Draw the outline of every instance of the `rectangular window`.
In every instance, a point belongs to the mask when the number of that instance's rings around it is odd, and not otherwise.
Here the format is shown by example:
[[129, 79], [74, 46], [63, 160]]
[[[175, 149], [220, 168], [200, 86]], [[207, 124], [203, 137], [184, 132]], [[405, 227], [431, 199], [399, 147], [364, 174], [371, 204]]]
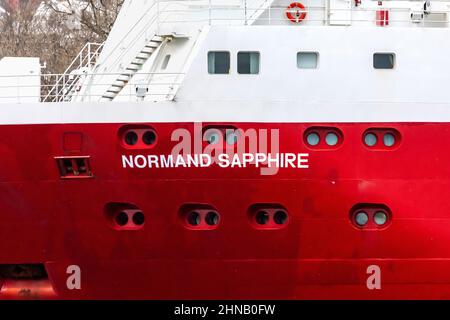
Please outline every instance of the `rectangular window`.
[[213, 52], [209, 52], [208, 55], [208, 70], [209, 74], [229, 74], [230, 70], [230, 53], [228, 52], [222, 52], [217, 51]]
[[260, 53], [258, 52], [239, 52], [238, 55], [238, 73], [241, 74], [259, 74], [260, 64]]
[[395, 54], [391, 53], [375, 53], [373, 56], [373, 67], [376, 69], [393, 69], [395, 64]]
[[316, 52], [298, 52], [297, 55], [297, 67], [300, 69], [316, 69], [318, 66], [318, 58], [319, 54]]

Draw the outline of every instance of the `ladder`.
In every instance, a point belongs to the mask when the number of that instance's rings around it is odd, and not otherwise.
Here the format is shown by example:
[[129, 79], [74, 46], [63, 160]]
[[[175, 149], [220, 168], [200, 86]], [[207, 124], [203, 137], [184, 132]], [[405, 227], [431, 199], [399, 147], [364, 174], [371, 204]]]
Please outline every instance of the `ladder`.
[[76, 93], [76, 88], [78, 81], [82, 79], [83, 76], [90, 72], [91, 68], [96, 64], [96, 61], [103, 47], [104, 43], [86, 43], [84, 47], [80, 51], [76, 57], [62, 75], [58, 75], [58, 77], [51, 88], [46, 92], [42, 102], [69, 102]]
[[143, 66], [150, 58], [155, 51], [161, 46], [164, 41], [170, 39], [167, 37], [155, 35], [144, 47], [131, 62], [127, 67], [123, 73], [117, 78], [103, 95], [101, 101], [110, 101], [114, 100], [131, 80], [133, 77]]

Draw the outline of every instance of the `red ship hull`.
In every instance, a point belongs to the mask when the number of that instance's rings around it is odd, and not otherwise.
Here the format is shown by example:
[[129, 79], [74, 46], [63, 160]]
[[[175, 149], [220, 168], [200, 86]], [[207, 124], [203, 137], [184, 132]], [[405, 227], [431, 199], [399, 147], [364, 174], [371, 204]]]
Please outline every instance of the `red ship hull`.
[[[450, 153], [445, 142], [450, 140], [450, 125], [443, 123], [278, 124], [232, 123], [228, 125], [243, 129], [279, 129], [280, 152], [309, 154], [308, 169], [282, 168], [274, 175], [262, 176], [258, 168], [222, 168], [215, 166], [204, 168], [124, 168], [122, 155], [170, 154], [175, 142], [170, 141], [172, 132], [179, 127], [194, 131], [193, 123], [151, 123], [157, 135], [157, 142], [151, 149], [131, 150], [124, 148], [121, 133], [126, 124], [0, 125], [0, 207], [0, 265], [44, 265], [47, 275], [46, 279], [0, 279], [0, 298], [20, 298], [24, 289], [31, 298], [82, 299], [417, 299], [450, 298], [450, 189]], [[378, 229], [357, 228], [351, 218], [354, 206], [381, 206], [389, 210], [389, 226]], [[212, 231], [187, 227], [179, 212], [185, 205], [212, 208], [220, 215], [220, 222]], [[290, 221], [281, 228], [264, 229], [254, 225], [250, 211], [254, 205], [285, 208]], [[337, 148], [310, 148], [303, 137], [310, 127], [336, 128], [343, 136]], [[392, 149], [370, 149], [364, 143], [363, 133], [372, 128], [393, 129], [402, 136], [399, 145]], [[113, 225], [108, 209], [129, 205], [145, 214], [145, 224], [139, 228], [127, 230]], [[63, 177], [57, 159], [74, 159], [87, 156], [92, 177]], [[67, 286], [67, 267], [73, 265], [80, 266], [82, 288], [70, 290]], [[367, 267], [378, 265], [381, 271], [381, 289], [369, 290]]]

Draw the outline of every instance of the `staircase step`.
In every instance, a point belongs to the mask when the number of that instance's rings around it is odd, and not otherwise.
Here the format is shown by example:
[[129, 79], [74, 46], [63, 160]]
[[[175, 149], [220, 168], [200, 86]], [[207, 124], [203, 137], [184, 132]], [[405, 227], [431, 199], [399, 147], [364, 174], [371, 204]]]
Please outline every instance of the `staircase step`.
[[142, 67], [144, 65], [140, 64], [137, 64], [131, 63], [129, 67], [132, 68], [139, 68], [139, 69], [135, 71], [139, 71]]
[[141, 66], [133, 65], [131, 65], [127, 67], [126, 70], [129, 71], [134, 72], [134, 73], [138, 71], [139, 71]]
[[128, 81], [116, 80], [112, 85], [113, 87], [124, 88], [126, 85]]
[[138, 65], [143, 65], [146, 61], [146, 59], [136, 58], [130, 63]]
[[149, 55], [149, 58], [150, 56], [155, 50], [154, 48], [146, 47], [144, 47], [141, 51], [140, 53], [144, 53]]
[[145, 45], [145, 48], [153, 48], [155, 49], [159, 47], [161, 43], [156, 42], [152, 41], [151, 41]]
[[148, 51], [144, 51], [145, 49], [143, 50], [135, 57], [141, 59], [146, 59], [146, 60], [150, 58], [151, 54], [155, 51], [154, 50]]
[[130, 74], [124, 74], [120, 75], [117, 79], [117, 81], [122, 81], [126, 83], [130, 80], [131, 76]]
[[107, 93], [115, 93], [115, 94], [119, 93], [122, 89], [123, 88], [113, 86], [111, 87], [107, 90]]
[[158, 36], [155, 35], [152, 39], [151, 41], [158, 42], [162, 42], [164, 41], [164, 37]]
[[102, 96], [102, 98], [111, 99], [109, 100], [115, 99], [113, 98], [117, 95], [115, 93], [107, 92]]

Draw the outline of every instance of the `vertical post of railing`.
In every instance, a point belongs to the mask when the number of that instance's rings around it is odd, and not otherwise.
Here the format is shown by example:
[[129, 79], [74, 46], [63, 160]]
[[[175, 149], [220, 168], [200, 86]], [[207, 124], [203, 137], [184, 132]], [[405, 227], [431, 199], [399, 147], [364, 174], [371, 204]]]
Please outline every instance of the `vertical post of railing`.
[[66, 87], [66, 75], [63, 75], [63, 86], [61, 91], [62, 97], [58, 99], [57, 103], [58, 102], [59, 102], [63, 100], [64, 100], [65, 91]]
[[351, 1], [350, 4], [350, 25], [353, 25], [353, 5]]
[[272, 11], [271, 7], [272, 9], [272, 4], [269, 4], [269, 25], [271, 25], [272, 21], [271, 22], [272, 16]]
[[422, 22], [422, 26], [425, 27], [425, 10], [423, 10], [423, 17]]
[[[85, 98], [85, 94], [89, 95], [88, 96], [88, 102], [91, 102], [92, 100], [91, 88], [92, 86], [88, 84], [88, 87], [84, 90], [81, 100], [82, 98], [82, 102]], [[91, 84], [94, 83], [95, 75], [94, 73], [91, 73], [91, 75], [89, 75]]]
[[92, 66], [91, 65], [91, 43], [89, 43], [88, 46], [88, 67]]
[[244, 21], [245, 19], [244, 24], [247, 25], [247, 0], [244, 0], [244, 16], [245, 14]]
[[160, 0], [156, 0], [157, 2], [157, 14], [156, 18], [157, 26], [157, 33], [159, 36], [160, 32]]
[[209, 0], [209, 24], [211, 27], [212, 21], [212, 11], [211, 13], [212, 7], [212, 0]]

